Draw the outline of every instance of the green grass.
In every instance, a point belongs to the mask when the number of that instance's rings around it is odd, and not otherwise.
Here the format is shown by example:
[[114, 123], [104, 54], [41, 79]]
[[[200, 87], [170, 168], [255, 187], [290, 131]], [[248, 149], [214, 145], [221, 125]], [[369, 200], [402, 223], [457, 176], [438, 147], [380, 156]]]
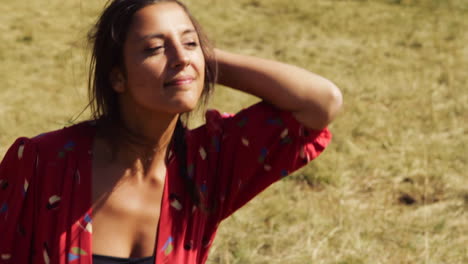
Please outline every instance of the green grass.
[[[186, 1], [218, 47], [242, 53], [280, 60], [307, 68], [334, 81], [343, 91], [345, 103], [343, 112], [331, 126], [334, 136], [333, 142], [323, 155], [305, 169], [273, 186], [221, 225], [218, 237], [213, 247], [209, 263], [331, 263], [335, 264], [380, 263], [468, 263], [468, 154], [468, 79], [466, 74], [468, 67], [468, 0], [458, 0], [191, 0]], [[87, 49], [84, 35], [103, 5], [103, 1], [11, 1], [0, 6], [0, 69], [0, 157], [18, 135], [31, 136], [67, 125], [87, 104], [86, 88]], [[253, 97], [219, 86], [209, 106], [225, 111], [236, 111], [256, 101]], [[191, 125], [199, 124], [201, 119], [197, 118]], [[78, 120], [87, 118], [87, 111]]]

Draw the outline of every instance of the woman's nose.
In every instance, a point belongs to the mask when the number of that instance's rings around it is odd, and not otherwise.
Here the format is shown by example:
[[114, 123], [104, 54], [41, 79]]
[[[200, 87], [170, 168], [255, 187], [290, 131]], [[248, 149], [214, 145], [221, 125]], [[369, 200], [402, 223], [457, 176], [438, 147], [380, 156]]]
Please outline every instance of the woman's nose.
[[190, 63], [190, 58], [188, 52], [181, 46], [175, 46], [173, 49], [173, 53], [171, 57], [171, 67], [176, 68], [182, 67], [183, 68], [189, 65]]

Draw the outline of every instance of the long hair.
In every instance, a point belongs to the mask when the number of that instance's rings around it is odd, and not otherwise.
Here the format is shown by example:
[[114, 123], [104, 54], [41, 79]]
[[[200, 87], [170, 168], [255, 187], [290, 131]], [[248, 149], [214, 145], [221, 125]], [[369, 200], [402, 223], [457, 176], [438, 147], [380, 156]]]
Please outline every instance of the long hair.
[[214, 61], [214, 54], [213, 49], [208, 39], [204, 33], [200, 25], [191, 14], [185, 5], [177, 0], [112, 0], [107, 6], [97, 22], [88, 35], [88, 39], [92, 46], [88, 84], [89, 99], [93, 120], [100, 120], [105, 119], [109, 121], [114, 122], [118, 120], [120, 115], [118, 101], [118, 95], [112, 88], [110, 77], [111, 71], [116, 67], [123, 68], [123, 46], [132, 20], [135, 13], [146, 6], [163, 2], [172, 2], [178, 4], [186, 13], [194, 26], [199, 38], [201, 47], [205, 60], [205, 77], [201, 100], [204, 104], [207, 102], [209, 94], [213, 91], [216, 81], [217, 71]]
[[[202, 30], [201, 26], [191, 14], [185, 5], [177, 0], [113, 0], [108, 2], [105, 9], [95, 25], [88, 34], [88, 39], [92, 46], [92, 53], [90, 63], [90, 67], [88, 84], [89, 100], [93, 119], [104, 124], [116, 125], [117, 123], [121, 122], [118, 95], [112, 87], [110, 79], [110, 74], [115, 67], [124, 68], [123, 53], [123, 48], [126, 37], [134, 15], [138, 11], [147, 6], [163, 2], [172, 2], [178, 4], [186, 13], [194, 26], [199, 38], [200, 44], [205, 60], [205, 77], [201, 100], [205, 105], [209, 96], [212, 92], [216, 83], [217, 69], [214, 58], [214, 51], [208, 39]], [[190, 195], [194, 203], [198, 206], [203, 206], [201, 199], [200, 192], [193, 179], [188, 177], [187, 168], [187, 146], [185, 140], [185, 135], [186, 129], [179, 118], [173, 137], [173, 145], [180, 164], [180, 175], [183, 179]]]

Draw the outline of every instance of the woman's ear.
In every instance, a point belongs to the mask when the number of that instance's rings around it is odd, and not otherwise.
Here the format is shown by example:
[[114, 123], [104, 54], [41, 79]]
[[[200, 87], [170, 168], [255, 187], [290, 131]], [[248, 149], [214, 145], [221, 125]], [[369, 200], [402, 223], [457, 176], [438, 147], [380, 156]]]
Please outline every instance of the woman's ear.
[[113, 89], [118, 93], [123, 93], [125, 90], [125, 80], [124, 76], [121, 71], [118, 67], [115, 67], [111, 72], [109, 78], [110, 76], [110, 82], [112, 86]]

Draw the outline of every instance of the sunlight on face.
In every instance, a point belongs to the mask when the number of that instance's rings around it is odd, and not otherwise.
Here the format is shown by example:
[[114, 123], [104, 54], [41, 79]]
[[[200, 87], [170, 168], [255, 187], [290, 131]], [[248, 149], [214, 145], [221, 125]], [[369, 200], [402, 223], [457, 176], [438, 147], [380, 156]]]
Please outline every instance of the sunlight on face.
[[113, 85], [114, 89], [119, 93], [121, 108], [137, 108], [152, 112], [175, 114], [191, 111], [196, 107], [203, 89], [205, 62], [197, 33], [190, 19], [183, 9], [178, 4], [165, 2], [148, 6], [135, 13], [123, 49], [124, 65], [125, 69], [118, 69], [116, 81]]

